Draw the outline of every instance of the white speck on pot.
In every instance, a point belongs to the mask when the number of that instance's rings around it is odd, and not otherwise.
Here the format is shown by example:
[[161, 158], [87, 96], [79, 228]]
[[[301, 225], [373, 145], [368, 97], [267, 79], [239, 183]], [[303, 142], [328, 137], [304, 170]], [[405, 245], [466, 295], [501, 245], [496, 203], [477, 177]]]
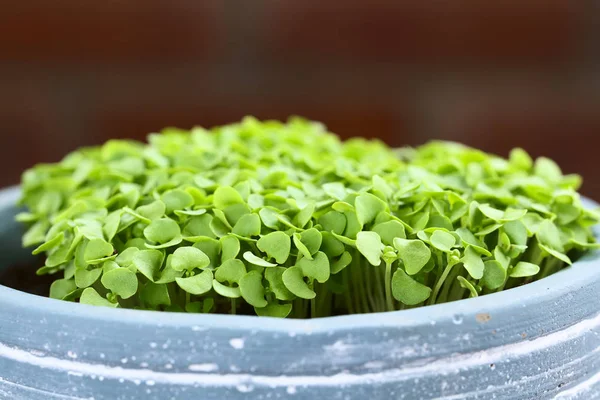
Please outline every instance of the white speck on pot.
[[99, 356], [102, 360], [103, 359], [105, 358], [105, 354], [104, 353], [100, 353]]
[[157, 343], [153, 342], [149, 343], [149, 345], [151, 348], [155, 348], [157, 347]]
[[193, 326], [192, 329], [192, 331], [198, 332], [201, 331], [205, 331], [209, 328], [205, 327], [197, 326]]
[[245, 344], [244, 339], [242, 338], [234, 338], [229, 341], [231, 347], [232, 347], [235, 349], [243, 349]]
[[246, 393], [252, 392], [254, 390], [253, 386], [244, 384], [239, 384], [241, 385], [237, 385], [236, 388], [239, 392]]
[[288, 394], [292, 395], [297, 393], [297, 391], [296, 387], [292, 386], [288, 386], [286, 390]]
[[147, 386], [153, 386], [157, 383], [156, 382], [152, 380], [148, 380], [145, 382]]
[[371, 361], [364, 364], [364, 368], [369, 369], [380, 369], [384, 367], [385, 367], [385, 363], [381, 361]]
[[346, 353], [353, 347], [342, 340], [338, 340], [332, 345], [330, 345], [324, 346], [324, 350], [328, 352], [332, 352], [340, 354], [341, 353]]
[[164, 365], [165, 369], [169, 369], [168, 370], [173, 368], [173, 365], [170, 363], [168, 363]]
[[83, 373], [75, 371], [68, 371], [68, 375], [73, 376], [82, 377], [83, 375]]
[[128, 361], [128, 359], [127, 358], [123, 358], [120, 360], [122, 364], [126, 364]]
[[462, 324], [463, 320], [463, 316], [459, 314], [454, 314], [452, 318], [452, 322], [457, 325], [458, 325]]
[[74, 352], [70, 350], [67, 352], [67, 356], [70, 358], [75, 359], [77, 358], [77, 354]]
[[145, 368], [147, 368], [149, 364], [146, 362], [142, 362], [141, 364], [140, 362], [140, 367]]
[[218, 370], [219, 369], [217, 364], [211, 363], [206, 363], [202, 364], [193, 364], [188, 366], [189, 371], [200, 372], [213, 372]]
[[133, 380], [134, 384], [137, 385], [141, 385], [141, 380], [135, 379], [137, 380]]

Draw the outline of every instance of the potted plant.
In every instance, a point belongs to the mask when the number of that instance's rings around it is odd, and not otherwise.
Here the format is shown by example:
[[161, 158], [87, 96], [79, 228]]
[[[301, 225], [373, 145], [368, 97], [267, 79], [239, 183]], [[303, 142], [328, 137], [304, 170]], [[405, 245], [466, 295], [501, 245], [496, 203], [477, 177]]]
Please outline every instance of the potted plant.
[[207, 130], [196, 128], [189, 132], [172, 129], [149, 136], [149, 144], [118, 140], [72, 153], [59, 163], [37, 166], [24, 174], [22, 186], [1, 193], [3, 267], [28, 260], [18, 249], [19, 228], [28, 225], [21, 241], [44, 259], [36, 274], [52, 277], [48, 299], [0, 286], [0, 393], [14, 399], [90, 398], [101, 399], [174, 398], [238, 399], [266, 398], [413, 399], [436, 398], [591, 398], [600, 395], [600, 300], [600, 278], [593, 227], [599, 220], [591, 202], [579, 198], [580, 177], [563, 174], [557, 164], [543, 157], [534, 162], [523, 150], [515, 149], [507, 160], [454, 143], [434, 142], [415, 149], [391, 149], [380, 142], [355, 139], [343, 142], [316, 123], [294, 118], [287, 123], [246, 118], [240, 123]]

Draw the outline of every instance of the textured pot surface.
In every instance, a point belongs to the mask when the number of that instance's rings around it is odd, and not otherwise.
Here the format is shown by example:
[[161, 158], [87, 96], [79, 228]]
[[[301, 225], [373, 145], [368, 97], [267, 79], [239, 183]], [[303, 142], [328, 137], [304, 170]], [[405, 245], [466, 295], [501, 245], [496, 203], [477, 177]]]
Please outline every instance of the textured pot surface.
[[[560, 398], [590, 400], [600, 397], [600, 257], [596, 252], [579, 261], [572, 267], [538, 282], [497, 294], [424, 308], [397, 312], [327, 318], [305, 321], [222, 315], [194, 315], [100, 308], [43, 298], [0, 286], [0, 399], [219, 399], [268, 399], [285, 398], [308, 399], [541, 399]], [[0, 269], [27, 259], [28, 251], [20, 250], [20, 227], [13, 220], [18, 189], [9, 189], [0, 193]]]

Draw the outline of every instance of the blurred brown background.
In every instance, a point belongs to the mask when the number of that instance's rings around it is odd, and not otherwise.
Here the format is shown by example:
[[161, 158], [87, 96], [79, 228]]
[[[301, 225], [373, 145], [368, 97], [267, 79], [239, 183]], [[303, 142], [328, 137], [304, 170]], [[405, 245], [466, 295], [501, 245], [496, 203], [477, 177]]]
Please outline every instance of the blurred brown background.
[[214, 1], [192, 0], [26, 0], [0, 3], [0, 185], [17, 184], [21, 170], [37, 162], [55, 161], [78, 146], [101, 143], [111, 137], [143, 139], [147, 133], [168, 126], [209, 126], [235, 121], [248, 113], [263, 118], [285, 118], [294, 113], [325, 122], [331, 130], [345, 137], [357, 135], [382, 138], [391, 145], [418, 144], [433, 138], [457, 140], [505, 155], [514, 145], [556, 159], [567, 172], [580, 172], [586, 180], [583, 192], [600, 200], [600, 179], [597, 172], [600, 138], [599, 1], [508, 0], [500, 1], [460, 0], [453, 1], [387, 0], [300, 0]]

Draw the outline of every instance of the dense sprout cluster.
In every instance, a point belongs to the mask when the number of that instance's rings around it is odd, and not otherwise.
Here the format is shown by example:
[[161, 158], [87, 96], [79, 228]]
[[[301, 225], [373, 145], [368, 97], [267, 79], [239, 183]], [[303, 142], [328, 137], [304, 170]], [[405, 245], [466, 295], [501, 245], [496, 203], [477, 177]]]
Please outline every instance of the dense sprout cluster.
[[434, 142], [415, 149], [392, 149], [377, 141], [354, 139], [343, 142], [320, 124], [295, 118], [286, 123], [248, 118], [241, 122], [208, 130], [196, 128], [189, 132], [170, 128], [149, 136], [149, 144], [130, 141], [110, 141], [102, 146], [75, 151], [58, 164], [39, 165], [24, 174], [22, 203], [29, 209], [17, 217], [30, 226], [23, 238], [24, 246], [39, 245], [34, 253], [46, 253], [46, 262], [37, 274], [59, 274], [49, 290], [52, 298], [103, 306], [199, 313], [254, 313], [265, 316], [301, 318], [395, 310], [479, 296], [537, 280], [558, 271], [596, 243], [590, 228], [599, 220], [597, 214], [583, 208], [577, 190], [581, 182], [578, 176], [564, 176], [554, 162], [543, 157], [534, 162], [523, 150], [513, 150], [508, 160], [454, 143]]

